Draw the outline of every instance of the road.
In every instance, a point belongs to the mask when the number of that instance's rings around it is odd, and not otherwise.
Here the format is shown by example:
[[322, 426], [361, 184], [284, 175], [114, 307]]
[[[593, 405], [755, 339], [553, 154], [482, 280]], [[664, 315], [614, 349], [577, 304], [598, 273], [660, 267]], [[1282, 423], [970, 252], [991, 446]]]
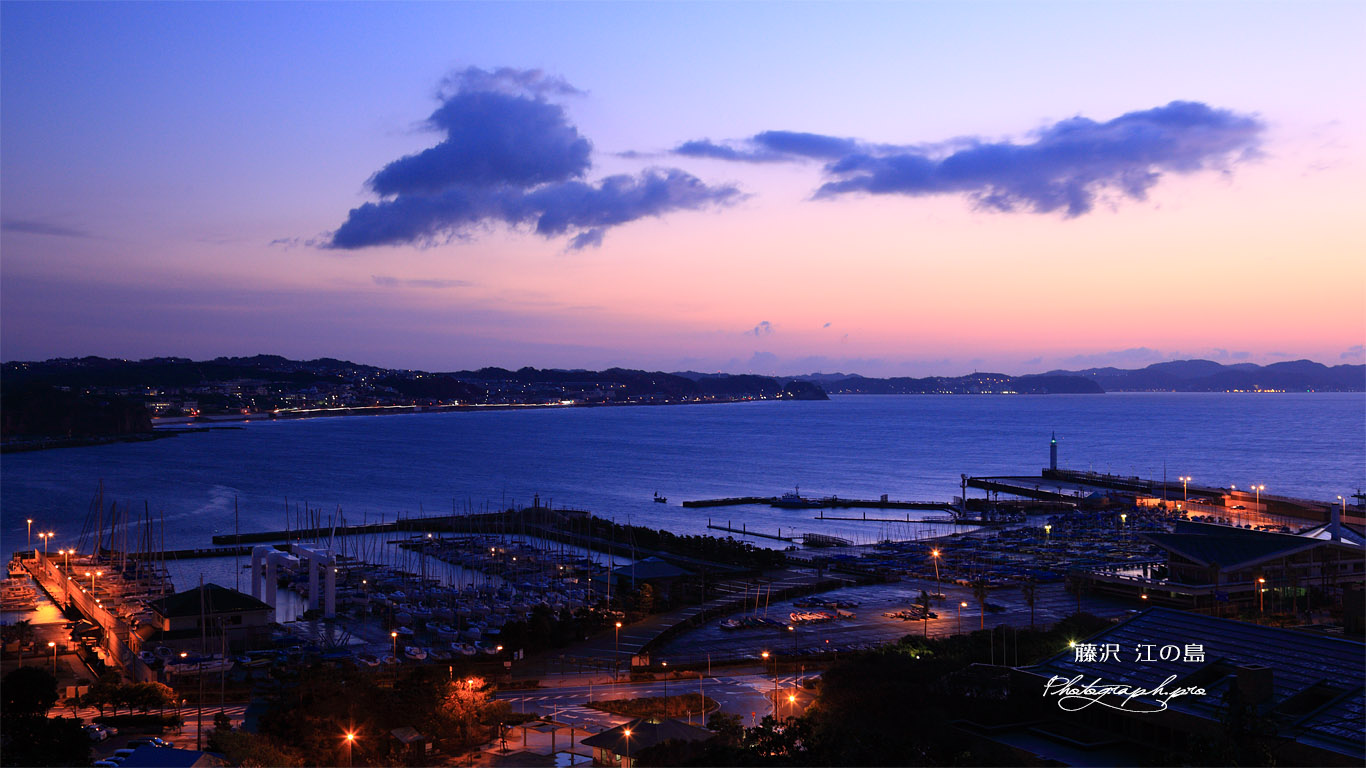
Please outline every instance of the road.
[[[772, 675], [747, 673], [710, 678], [698, 678], [602, 685], [586, 685], [517, 691], [500, 691], [496, 698], [507, 701], [514, 711], [549, 715], [556, 721], [575, 726], [592, 725], [608, 728], [627, 722], [630, 718], [614, 715], [587, 707], [587, 701], [655, 697], [693, 693], [700, 693], [717, 701], [723, 712], [740, 715], [748, 725], [772, 712], [771, 697], [775, 682]], [[799, 715], [811, 698], [811, 692], [801, 686], [802, 676], [779, 675], [777, 681], [784, 717], [791, 711]], [[695, 724], [704, 724], [705, 717], [694, 717]], [[789, 695], [796, 700], [789, 702]]]

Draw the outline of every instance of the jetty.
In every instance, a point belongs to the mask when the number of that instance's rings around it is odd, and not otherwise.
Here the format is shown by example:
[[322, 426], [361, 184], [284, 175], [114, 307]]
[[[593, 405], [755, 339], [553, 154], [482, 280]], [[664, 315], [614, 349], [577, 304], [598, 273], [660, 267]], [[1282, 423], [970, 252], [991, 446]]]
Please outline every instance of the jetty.
[[881, 498], [876, 500], [860, 499], [848, 499], [832, 495], [818, 498], [808, 498], [802, 497], [797, 500], [789, 497], [771, 496], [767, 497], [753, 496], [692, 500], [682, 501], [682, 507], [709, 507], [759, 504], [787, 508], [863, 508], [954, 511], [952, 505], [946, 502], [922, 501], [908, 501], [890, 500], [885, 493]]
[[707, 529], [717, 530], [744, 535], [791, 542], [795, 541], [797, 537], [791, 536], [781, 536], [781, 527], [777, 535], [757, 531], [751, 532], [747, 530], [747, 525], [743, 523], [741, 529], [734, 529], [729, 522], [725, 525], [713, 524], [709, 518], [707, 525]]

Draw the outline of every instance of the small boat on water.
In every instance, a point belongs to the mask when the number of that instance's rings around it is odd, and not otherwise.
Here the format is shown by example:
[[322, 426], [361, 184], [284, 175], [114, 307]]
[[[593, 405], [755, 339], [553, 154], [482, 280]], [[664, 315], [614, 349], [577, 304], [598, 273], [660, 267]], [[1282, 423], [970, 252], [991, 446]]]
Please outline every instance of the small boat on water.
[[656, 491], [654, 494], [653, 501], [656, 503], [667, 503], [667, 498], [661, 495]]
[[415, 661], [423, 661], [427, 659], [428, 655], [425, 650], [417, 646], [407, 646], [404, 650], [404, 654], [406, 657]]

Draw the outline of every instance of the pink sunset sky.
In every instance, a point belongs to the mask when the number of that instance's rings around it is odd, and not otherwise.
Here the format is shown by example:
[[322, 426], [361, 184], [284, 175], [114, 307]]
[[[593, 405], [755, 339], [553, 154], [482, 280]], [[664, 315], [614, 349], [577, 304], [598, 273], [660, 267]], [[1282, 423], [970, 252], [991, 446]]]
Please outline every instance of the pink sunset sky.
[[978, 369], [1014, 373], [1191, 358], [1264, 363], [1305, 357], [1331, 365], [1366, 361], [1366, 230], [1359, 224], [1366, 157], [1361, 35], [1366, 7], [1356, 3], [936, 3], [878, 4], [3, 4], [0, 99], [0, 353], [6, 361], [89, 355], [124, 357], [278, 354], [432, 370], [501, 366], [723, 370], [775, 374], [956, 375]]

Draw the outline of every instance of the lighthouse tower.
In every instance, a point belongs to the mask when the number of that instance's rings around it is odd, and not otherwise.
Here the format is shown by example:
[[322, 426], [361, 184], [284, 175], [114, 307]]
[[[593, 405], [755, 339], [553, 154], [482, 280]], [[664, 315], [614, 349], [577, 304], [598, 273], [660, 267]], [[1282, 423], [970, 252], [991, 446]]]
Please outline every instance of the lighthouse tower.
[[1050, 470], [1057, 471], [1057, 459], [1058, 451], [1055, 431], [1052, 435], [1050, 442]]

